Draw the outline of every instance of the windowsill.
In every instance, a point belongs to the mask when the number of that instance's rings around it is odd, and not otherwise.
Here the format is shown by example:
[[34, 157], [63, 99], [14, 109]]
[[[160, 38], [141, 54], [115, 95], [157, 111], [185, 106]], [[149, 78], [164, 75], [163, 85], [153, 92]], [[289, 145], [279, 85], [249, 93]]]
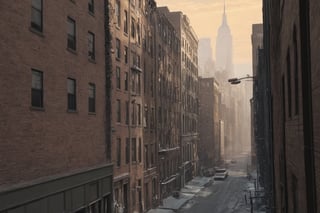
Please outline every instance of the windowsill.
[[72, 54], [77, 55], [77, 54], [76, 50], [72, 49], [68, 47], [67, 46], [67, 51], [71, 52]]
[[120, 61], [120, 58], [116, 57], [116, 60], [119, 61]]
[[70, 113], [78, 113], [78, 111], [76, 110], [67, 109], [67, 112]]
[[88, 115], [94, 115], [95, 117], [96, 113], [97, 112], [88, 112]]
[[95, 59], [89, 58], [88, 57], [88, 61], [91, 63], [96, 64], [96, 63]]
[[128, 37], [128, 33], [124, 32], [124, 34], [127, 38]]
[[38, 30], [31, 27], [29, 27], [29, 30], [33, 33], [43, 38], [45, 37], [42, 31], [38, 31]]
[[120, 30], [120, 26], [116, 25], [116, 27], [115, 25], [116, 29]]
[[35, 111], [43, 111], [44, 113], [45, 109], [42, 107], [40, 107], [30, 106], [30, 110]]

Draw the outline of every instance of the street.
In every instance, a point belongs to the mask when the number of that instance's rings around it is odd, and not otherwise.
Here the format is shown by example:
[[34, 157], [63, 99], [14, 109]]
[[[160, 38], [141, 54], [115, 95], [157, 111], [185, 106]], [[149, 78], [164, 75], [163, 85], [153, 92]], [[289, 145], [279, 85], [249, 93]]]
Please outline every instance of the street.
[[241, 155], [236, 158], [235, 157], [236, 163], [230, 164], [228, 169], [229, 173], [229, 177], [223, 181], [215, 180], [212, 185], [204, 189], [200, 192], [181, 209], [180, 212], [187, 213], [196, 213], [194, 212], [203, 213], [239, 213], [250, 212], [250, 205], [245, 205], [244, 191], [247, 187], [248, 181], [246, 174], [247, 159], [248, 159], [247, 155]]

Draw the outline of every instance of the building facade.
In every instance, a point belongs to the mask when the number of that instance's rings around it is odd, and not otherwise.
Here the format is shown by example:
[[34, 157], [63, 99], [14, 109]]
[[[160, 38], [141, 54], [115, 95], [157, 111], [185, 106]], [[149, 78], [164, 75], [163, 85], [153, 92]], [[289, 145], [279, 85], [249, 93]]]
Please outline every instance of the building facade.
[[318, 12], [320, 5], [318, 1], [312, 0], [303, 1], [297, 0], [288, 2], [282, 1], [271, 1], [264, 1], [264, 40], [266, 67], [270, 70], [271, 78], [271, 85], [273, 129], [273, 145], [274, 187], [274, 212], [319, 212], [320, 196], [320, 187], [318, 182], [320, 174], [319, 135], [319, 82], [320, 77], [319, 72], [318, 51], [320, 43], [318, 38], [320, 33], [318, 20], [320, 16]]
[[143, 121], [144, 99], [144, 76], [145, 72], [148, 68], [144, 67], [145, 59], [143, 52], [144, 50], [145, 34], [144, 30], [148, 26], [145, 15], [145, 11], [149, 10], [148, 5], [148, 1], [124, 1], [116, 0], [109, 3], [110, 13], [111, 44], [113, 53], [112, 58], [112, 96], [112, 110], [111, 114], [112, 128], [112, 160], [114, 164], [114, 180], [113, 178], [114, 192], [115, 212], [143, 212], [146, 204], [144, 198], [147, 194], [144, 181], [144, 125]]
[[[253, 24], [252, 27], [252, 33], [251, 37], [252, 47], [252, 66], [253, 64], [252, 71], [252, 76], [257, 76], [259, 59], [259, 50], [263, 48], [263, 24]], [[257, 160], [256, 151], [255, 138], [255, 134], [254, 136], [255, 129], [254, 120], [251, 121], [253, 121], [251, 125], [252, 126], [251, 145], [251, 165], [254, 169], [256, 164]], [[253, 97], [252, 101], [251, 112], [252, 119], [256, 114], [254, 110], [254, 103], [255, 99]], [[255, 88], [255, 83], [253, 86], [253, 92], [255, 93], [257, 88]]]
[[179, 53], [180, 49], [180, 39], [178, 34], [168, 17], [169, 12], [167, 8], [157, 8], [157, 23], [156, 51], [157, 55], [156, 70], [156, 107], [156, 117], [157, 139], [159, 148], [158, 153], [159, 161], [160, 191], [161, 198], [165, 198], [174, 191], [179, 191], [180, 187], [180, 179], [179, 170], [181, 156], [180, 139], [181, 130], [180, 127], [180, 115], [181, 117], [180, 100], [181, 83], [180, 74], [181, 74]]
[[0, 68], [11, 72], [0, 72], [0, 85], [1, 89], [0, 104], [0, 201], [0, 212], [8, 213], [15, 212], [81, 212], [103, 210], [108, 213], [112, 212], [112, 166], [110, 162], [110, 139], [107, 132], [109, 117], [105, 110], [111, 107], [107, 104], [106, 97], [109, 93], [105, 86], [107, 73], [106, 64], [105, 34], [107, 34], [104, 20], [106, 9], [103, 1], [90, 2], [66, 1], [57, 5], [55, 1], [43, 1], [26, 1], [15, 4], [11, 2], [4, 2], [0, 10], [1, 14], [1, 31], [0, 40], [1, 52], [3, 56]]
[[220, 110], [220, 106], [221, 94], [219, 90], [219, 83], [213, 78], [199, 78], [199, 100], [200, 104], [199, 123], [199, 128], [200, 140], [198, 145], [198, 149], [199, 163], [202, 172], [215, 167], [218, 166], [222, 158], [221, 153], [223, 149], [221, 151], [221, 143], [220, 139], [221, 137]]
[[181, 178], [181, 186], [184, 186], [186, 182], [190, 181], [194, 175], [196, 175], [199, 171], [197, 149], [197, 145], [199, 141], [198, 124], [199, 105], [198, 92], [198, 43], [198, 39], [193, 29], [187, 16], [180, 12], [169, 12], [167, 8], [166, 14], [176, 30], [180, 40], [180, 47], [181, 47], [179, 55], [181, 67], [181, 73], [180, 77], [181, 81], [181, 86], [180, 90], [181, 102], [180, 106], [181, 108], [180, 124], [181, 132], [180, 146], [181, 152], [181, 164], [180, 168]]

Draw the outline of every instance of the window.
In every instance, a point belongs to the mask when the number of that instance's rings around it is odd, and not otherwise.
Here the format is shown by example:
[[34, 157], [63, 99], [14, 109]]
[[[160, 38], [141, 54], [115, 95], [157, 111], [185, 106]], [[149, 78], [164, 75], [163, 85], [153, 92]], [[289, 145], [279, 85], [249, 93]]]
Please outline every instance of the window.
[[154, 146], [155, 148], [154, 144], [151, 144], [151, 148], [150, 146], [151, 152], [151, 165], [154, 166], [155, 162], [155, 153]]
[[138, 154], [138, 158], [139, 164], [142, 160], [142, 149], [141, 151], [142, 147], [142, 141], [140, 137], [139, 139]]
[[121, 80], [120, 71], [120, 67], [117, 66], [116, 69], [116, 85], [117, 89], [121, 89]]
[[129, 101], [126, 101], [126, 116], [125, 121], [128, 126], [129, 124]]
[[91, 83], [89, 83], [89, 91], [88, 104], [88, 108], [89, 112], [95, 112], [95, 105], [96, 93], [95, 84]]
[[145, 111], [144, 114], [144, 120], [145, 124], [144, 122], [144, 127], [147, 128], [149, 124], [148, 116], [149, 118], [148, 113], [148, 107], [149, 106], [145, 105], [144, 110]]
[[126, 72], [125, 75], [125, 90], [128, 91], [128, 79], [129, 81], [128, 76], [128, 72]]
[[42, 108], [43, 106], [43, 73], [39, 71], [35, 70], [32, 70], [32, 81], [31, 98], [31, 105], [34, 107], [38, 107]]
[[144, 148], [144, 167], [145, 169], [149, 168], [149, 158], [148, 149], [148, 145], [145, 145]]
[[129, 138], [126, 138], [126, 164], [128, 164], [130, 160], [130, 142]]
[[67, 79], [68, 99], [68, 110], [76, 110], [76, 81], [73, 79], [69, 78]]
[[116, 58], [119, 59], [120, 59], [120, 40], [118, 39], [116, 39]]
[[95, 58], [95, 36], [92, 32], [88, 32], [88, 55], [89, 59], [90, 59], [94, 60]]
[[137, 75], [138, 80], [137, 78], [138, 82], [136, 83], [138, 84], [137, 87], [137, 93], [140, 94], [141, 92], [141, 76], [139, 72]]
[[119, 122], [120, 124], [121, 120], [121, 103], [119, 99], [118, 99], [116, 104], [117, 104], [116, 108], [117, 106], [117, 122]]
[[125, 59], [125, 62], [127, 65], [128, 61], [128, 48], [126, 45], [125, 47], [124, 55]]
[[73, 50], [76, 50], [76, 25], [74, 20], [69, 17], [68, 18], [68, 32], [66, 33], [68, 33], [67, 37], [68, 35], [67, 42], [67, 47]]
[[132, 103], [132, 108], [131, 117], [132, 125], [135, 125], [136, 123], [136, 117], [135, 113], [136, 113], [135, 107], [135, 103]]
[[150, 124], [150, 129], [154, 129], [154, 108], [151, 108], [151, 117], [150, 121], [151, 119]]
[[131, 18], [131, 37], [134, 38], [135, 38], [136, 33], [135, 24], [135, 19], [133, 18]]
[[136, 138], [132, 138], [132, 161], [135, 162], [137, 161], [136, 154]]
[[31, 27], [36, 30], [40, 32], [44, 31], [43, 30], [43, 7], [42, 0], [32, 0], [31, 13]]
[[137, 28], [137, 32], [138, 44], [140, 45], [141, 44], [141, 40], [140, 27], [140, 21], [138, 18]]
[[119, 0], [116, 0], [115, 5], [115, 9], [116, 23], [117, 26], [120, 27], [121, 18], [120, 15], [120, 4]]
[[137, 117], [138, 115], [138, 120], [137, 118], [138, 121], [138, 125], [141, 125], [141, 106], [142, 105], [138, 104], [137, 105], [138, 110], [137, 108], [138, 112], [136, 113], [138, 113]]
[[127, 33], [128, 33], [128, 13], [125, 9], [124, 14], [124, 32]]
[[118, 167], [120, 167], [121, 163], [121, 138], [117, 138], [117, 162], [116, 162]]
[[88, 8], [89, 12], [94, 13], [94, 0], [89, 0], [88, 3]]

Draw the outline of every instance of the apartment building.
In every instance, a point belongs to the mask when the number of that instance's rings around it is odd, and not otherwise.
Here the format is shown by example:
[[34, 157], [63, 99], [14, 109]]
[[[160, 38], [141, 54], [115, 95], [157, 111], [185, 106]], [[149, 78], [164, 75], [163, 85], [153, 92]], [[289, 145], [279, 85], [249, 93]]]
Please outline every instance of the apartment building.
[[110, 162], [110, 141], [106, 131], [107, 123], [110, 119], [105, 110], [110, 107], [106, 104], [106, 97], [109, 92], [106, 88], [105, 35], [104, 19], [105, 11], [104, 1], [64, 1], [59, 4], [54, 1], [32, 0], [18, 2], [4, 1], [0, 9], [1, 15], [1, 22], [0, 49], [2, 57], [1, 61], [0, 84], [1, 91], [0, 102], [0, 213], [69, 212], [105, 212], [110, 213], [112, 209], [112, 166]]
[[164, 11], [177, 32], [180, 40], [180, 50], [179, 54], [181, 70], [181, 76], [180, 74], [181, 84], [180, 92], [181, 98], [181, 110], [180, 123], [181, 137], [180, 141], [181, 157], [181, 186], [184, 186], [186, 182], [190, 181], [199, 171], [198, 162], [198, 154], [197, 145], [199, 141], [198, 124], [199, 105], [198, 92], [198, 39], [193, 29], [187, 16], [181, 12], [170, 12], [165, 6], [160, 10]]
[[181, 81], [180, 77], [181, 73], [180, 66], [180, 59], [179, 55], [180, 49], [180, 40], [179, 35], [167, 15], [167, 12], [162, 10], [162, 8], [158, 8], [157, 13], [157, 23], [156, 34], [158, 35], [156, 38], [156, 90], [156, 121], [158, 148], [158, 158], [160, 185], [160, 192], [161, 198], [164, 198], [172, 193], [172, 192], [180, 189], [180, 167], [181, 157], [180, 136], [181, 132], [180, 121], [181, 112], [180, 103]]
[[[112, 158], [114, 165], [114, 180], [113, 178], [114, 190], [115, 212], [143, 212], [151, 206], [151, 193], [156, 197], [156, 189], [152, 192], [151, 187], [157, 188], [156, 184], [157, 180], [155, 164], [156, 157], [155, 153], [156, 148], [154, 136], [155, 132], [155, 121], [154, 114], [155, 106], [151, 93], [146, 93], [145, 82], [150, 89], [156, 87], [146, 80], [152, 79], [153, 65], [152, 57], [154, 56], [153, 37], [153, 30], [149, 23], [153, 20], [151, 12], [155, 9], [155, 1], [124, 1], [116, 0], [110, 2], [110, 21], [112, 54], [112, 110], [111, 115], [112, 125], [112, 145], [113, 149]], [[144, 97], [150, 95], [145, 105]]]
[[157, 59], [156, 46], [156, 37], [158, 37], [156, 26], [157, 26], [157, 20], [156, 2], [153, 0], [149, 0], [145, 2], [145, 10], [143, 34], [143, 75], [144, 88], [143, 89], [144, 98], [143, 113], [143, 121], [144, 133], [143, 137], [144, 145], [143, 149], [144, 171], [144, 206], [145, 212], [151, 208], [156, 208], [160, 203], [160, 187], [159, 183], [160, 181], [158, 152], [159, 148], [159, 143], [157, 139], [157, 122], [156, 118], [157, 100], [156, 82], [157, 76], [157, 68], [156, 63]]
[[319, 212], [320, 196], [320, 187], [318, 182], [320, 174], [319, 138], [319, 93], [319, 68], [318, 51], [320, 46], [319, 39], [319, 1], [314, 0], [276, 1], [263, 1], [264, 5], [264, 48], [266, 69], [270, 74], [272, 104], [273, 148], [273, 170], [274, 174], [273, 185], [275, 190], [273, 200], [274, 212], [305, 212], [312, 213]]
[[206, 172], [207, 170], [219, 165], [223, 155], [223, 148], [221, 148], [221, 138], [220, 113], [220, 107], [221, 93], [219, 89], [219, 83], [213, 78], [199, 78], [199, 100], [200, 104], [199, 123], [199, 128], [200, 140], [198, 146], [199, 163], [202, 172]]

